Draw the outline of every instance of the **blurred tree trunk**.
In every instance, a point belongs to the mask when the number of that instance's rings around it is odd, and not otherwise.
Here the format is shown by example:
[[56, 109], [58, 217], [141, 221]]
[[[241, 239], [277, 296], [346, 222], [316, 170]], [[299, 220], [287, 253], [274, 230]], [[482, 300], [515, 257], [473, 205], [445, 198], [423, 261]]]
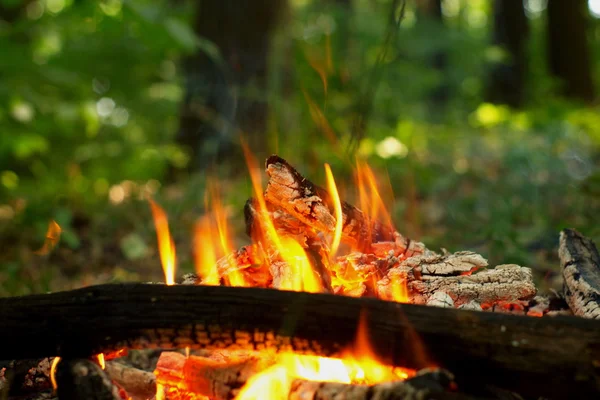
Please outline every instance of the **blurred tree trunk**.
[[506, 104], [513, 107], [521, 107], [525, 100], [525, 79], [527, 68], [527, 37], [529, 32], [527, 19], [522, 0], [495, 0], [493, 4], [494, 23], [493, 28], [493, 42], [496, 46], [500, 46], [507, 54], [509, 59], [492, 67], [490, 77], [487, 96], [488, 100], [495, 103]]
[[547, 32], [548, 59], [550, 72], [557, 78], [561, 80], [563, 85], [562, 93], [569, 98], [590, 102], [594, 99], [595, 95], [591, 69], [590, 55], [587, 38], [588, 12], [586, 0], [571, 0], [567, 1], [548, 1], [547, 12], [548, 21]]
[[226, 159], [230, 162], [239, 161], [240, 152], [236, 144], [241, 132], [245, 135], [252, 149], [262, 156], [266, 151], [266, 137], [268, 102], [266, 97], [268, 60], [270, 48], [270, 36], [285, 4], [285, 0], [257, 0], [249, 2], [232, 0], [199, 0], [199, 7], [194, 22], [194, 29], [197, 35], [214, 43], [219, 49], [223, 63], [201, 51], [185, 60], [184, 65], [186, 77], [186, 94], [181, 110], [177, 142], [187, 147], [193, 158], [188, 168], [202, 168]]
[[[442, 32], [444, 28], [444, 24], [442, 10], [442, 0], [417, 0], [416, 5], [417, 17], [420, 24], [430, 24], [426, 31], [433, 32]], [[449, 97], [448, 86], [442, 77], [441, 83], [434, 88], [430, 95], [430, 102], [434, 108], [439, 108], [445, 106]], [[447, 64], [447, 54], [444, 49], [438, 48], [432, 54], [430, 60], [431, 67], [438, 71], [443, 78]]]

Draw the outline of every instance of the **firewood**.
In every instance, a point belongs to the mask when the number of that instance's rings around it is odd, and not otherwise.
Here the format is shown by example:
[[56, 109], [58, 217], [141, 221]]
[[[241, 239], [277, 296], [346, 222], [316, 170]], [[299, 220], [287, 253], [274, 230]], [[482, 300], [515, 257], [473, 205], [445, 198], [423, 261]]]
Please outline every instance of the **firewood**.
[[596, 247], [592, 240], [573, 229], [565, 229], [560, 233], [559, 256], [563, 273], [565, 298], [574, 314], [581, 317], [600, 319], [600, 256]]
[[56, 371], [57, 393], [59, 399], [64, 400], [122, 400], [123, 398], [117, 387], [112, 382], [105, 372], [97, 363], [87, 359], [61, 359], [58, 363]]
[[529, 396], [592, 398], [600, 389], [600, 320], [560, 316], [549, 318], [539, 318], [395, 303], [376, 299], [253, 288], [177, 285], [171, 286], [130, 283], [98, 285], [69, 291], [0, 299], [0, 343], [9, 343], [2, 350], [3, 357], [11, 359], [38, 358], [52, 356], [87, 356], [120, 348], [179, 347], [252, 350], [275, 349], [334, 357], [355, 343], [357, 325], [363, 315], [374, 355], [386, 364], [417, 369], [429, 365], [423, 359], [423, 350], [440, 365], [454, 373], [458, 384], [467, 394], [470, 387], [487, 383]]
[[458, 305], [475, 300], [483, 304], [491, 304], [501, 301], [514, 301], [532, 299], [537, 292], [533, 279], [531, 269], [512, 264], [507, 265], [501, 265], [470, 275], [464, 275], [448, 277], [431, 276], [423, 275], [420, 280], [413, 280], [408, 282], [408, 290], [414, 303], [421, 304], [426, 301], [435, 293], [441, 291], [447, 293]]
[[223, 360], [215, 360], [208, 357], [191, 356], [187, 357], [179, 353], [171, 352], [163, 352], [156, 367], [157, 383], [165, 387], [176, 387], [181, 390], [208, 397], [212, 400], [233, 400], [241, 388], [251, 376], [267, 368], [275, 362], [275, 358], [251, 353], [240, 355]]
[[106, 364], [106, 372], [110, 378], [126, 391], [128, 395], [135, 399], [148, 399], [156, 394], [156, 376], [152, 373], [128, 366], [117, 361], [108, 361]]
[[0, 381], [5, 382], [0, 389], [0, 399], [2, 394], [13, 397], [26, 395], [52, 389], [50, 378], [50, 366], [53, 359], [45, 357], [40, 359], [14, 360], [7, 363], [5, 368], [0, 370]]
[[[266, 160], [266, 172], [269, 178], [266, 189], [264, 194], [266, 201], [282, 209], [303, 223], [323, 233], [332, 233], [335, 229], [336, 220], [333, 212], [334, 204], [330, 194], [323, 188], [316, 185], [304, 177], [293, 167], [279, 156], [273, 155]], [[398, 253], [403, 253], [409, 248], [410, 240], [404, 238], [395, 231], [392, 226], [385, 225], [379, 221], [369, 221], [361, 210], [347, 202], [341, 201], [343, 223], [342, 224], [342, 240], [349, 243], [356, 249], [363, 252], [369, 253], [373, 243], [382, 242], [394, 243]]]
[[442, 399], [454, 380], [452, 374], [444, 370], [427, 370], [419, 371], [415, 377], [402, 381], [388, 382], [370, 385], [311, 381], [299, 379], [294, 380], [288, 397], [289, 400], [398, 400], [431, 399]]

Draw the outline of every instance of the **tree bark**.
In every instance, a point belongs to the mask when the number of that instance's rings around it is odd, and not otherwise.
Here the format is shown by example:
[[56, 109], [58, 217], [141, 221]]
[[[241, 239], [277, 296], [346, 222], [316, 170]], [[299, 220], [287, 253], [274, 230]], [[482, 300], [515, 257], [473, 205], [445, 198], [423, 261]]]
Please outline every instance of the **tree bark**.
[[502, 47], [504, 51], [508, 53], [508, 60], [492, 67], [487, 97], [492, 102], [504, 104], [514, 107], [519, 107], [523, 105], [525, 98], [525, 80], [527, 69], [527, 37], [529, 32], [527, 19], [524, 8], [523, 1], [505, 0], [495, 0], [493, 4], [494, 21], [493, 30], [493, 44]]
[[38, 358], [59, 355], [67, 358], [84, 357], [117, 348], [178, 347], [258, 350], [264, 348], [287, 350], [334, 357], [355, 343], [357, 327], [362, 318], [367, 327], [373, 353], [387, 364], [417, 369], [431, 365], [431, 361], [453, 373], [461, 390], [466, 392], [488, 384], [516, 391], [525, 396], [544, 396], [548, 398], [593, 398], [600, 390], [600, 320], [572, 317], [539, 318], [396, 303], [375, 299], [252, 288], [148, 284], [109, 284], [56, 293], [0, 299], [0, 340], [3, 358], [12, 359]]
[[587, 102], [593, 101], [595, 97], [595, 92], [591, 69], [590, 52], [588, 47], [587, 32], [587, 24], [588, 13], [586, 0], [572, 0], [570, 1], [548, 1], [547, 10], [547, 18], [548, 22], [547, 31], [548, 60], [550, 72], [561, 81], [562, 87], [561, 93], [566, 97]]
[[180, 115], [180, 121], [176, 140], [191, 152], [192, 160], [190, 167], [205, 167], [224, 158], [234, 159], [242, 153], [234, 151], [240, 131], [246, 134], [254, 151], [260, 154], [266, 152], [266, 126], [268, 107], [266, 96], [268, 59], [270, 47], [270, 35], [285, 5], [286, 0], [265, 0], [246, 2], [231, 0], [201, 0], [194, 23], [194, 29], [197, 35], [214, 43], [220, 51], [223, 61], [223, 65], [201, 51], [185, 60], [186, 92]]

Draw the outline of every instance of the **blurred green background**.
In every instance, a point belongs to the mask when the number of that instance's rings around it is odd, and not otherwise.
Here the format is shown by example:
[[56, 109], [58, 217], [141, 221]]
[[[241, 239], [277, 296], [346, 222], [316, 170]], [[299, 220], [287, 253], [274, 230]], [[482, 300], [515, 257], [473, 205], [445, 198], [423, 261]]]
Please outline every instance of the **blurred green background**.
[[[261, 163], [268, 154], [278, 153], [317, 184], [325, 185], [323, 163], [330, 163], [342, 193], [353, 200], [352, 168], [357, 157], [364, 158], [378, 173], [398, 231], [435, 249], [479, 251], [492, 264], [515, 263], [533, 268], [541, 287], [556, 287], [558, 232], [569, 226], [600, 242], [600, 106], [597, 101], [600, 75], [600, 1], [489, 0], [280, 0], [243, 2], [231, 0], [0, 0], [0, 296], [43, 292], [119, 280], [162, 280], [154, 227], [146, 196], [152, 196], [167, 211], [178, 254], [178, 275], [193, 270], [191, 243], [194, 220], [205, 213], [207, 179], [216, 176], [238, 245], [245, 245], [243, 207], [252, 190], [238, 139], [244, 134]], [[34, 253], [42, 246], [50, 220], [56, 220], [63, 229], [59, 245], [45, 256]]]

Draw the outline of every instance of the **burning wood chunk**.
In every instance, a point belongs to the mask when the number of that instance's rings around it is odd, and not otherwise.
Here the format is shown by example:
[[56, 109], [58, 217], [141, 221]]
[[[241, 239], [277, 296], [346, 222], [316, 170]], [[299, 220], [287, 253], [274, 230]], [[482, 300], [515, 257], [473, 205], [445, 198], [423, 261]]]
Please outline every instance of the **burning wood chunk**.
[[59, 399], [84, 400], [124, 400], [118, 388], [113, 384], [111, 380], [98, 364], [90, 360], [84, 359], [63, 359], [58, 363], [56, 372], [57, 392]]
[[275, 359], [264, 354], [244, 353], [233, 353], [227, 357], [214, 357], [214, 358], [194, 356], [187, 357], [179, 353], [173, 352], [163, 352], [160, 357], [155, 371], [157, 378], [157, 383], [167, 388], [172, 387], [184, 392], [188, 392], [198, 395], [205, 396], [213, 400], [232, 400], [237, 394], [241, 388], [251, 376], [265, 369], [274, 363]]
[[600, 319], [600, 256], [594, 243], [575, 230], [571, 229], [565, 229], [560, 233], [559, 256], [563, 273], [565, 298], [574, 314], [582, 317]]
[[427, 253], [408, 258], [402, 262], [402, 265], [411, 267], [415, 272], [415, 274], [444, 276], [469, 274], [477, 270], [488, 266], [488, 261], [478, 254], [470, 251], [461, 251], [451, 254], [449, 253], [439, 254], [428, 251]]
[[[440, 291], [449, 294], [457, 305], [474, 301], [491, 304], [502, 301], [515, 301], [533, 298], [537, 291], [533, 281], [531, 269], [512, 264], [498, 266], [493, 269], [484, 270], [470, 275], [448, 276], [423, 275], [418, 279], [408, 281], [408, 289], [412, 302], [419, 304], [425, 304], [431, 296]], [[387, 277], [378, 282], [379, 290], [385, 293], [391, 290], [389, 286], [393, 280], [389, 279], [396, 267], [390, 270]]]
[[[323, 188], [316, 185], [304, 177], [286, 161], [275, 155], [268, 158], [266, 162], [266, 170], [269, 180], [264, 194], [266, 201], [282, 209], [311, 228], [327, 234], [334, 232], [336, 220], [333, 214], [334, 204], [330, 194]], [[393, 227], [385, 225], [377, 221], [369, 221], [361, 210], [346, 202], [340, 200], [342, 211], [342, 240], [350, 244], [361, 252], [369, 252], [373, 243], [382, 242], [396, 242], [398, 238]], [[405, 243], [404, 248], [409, 247]]]
[[415, 377], [402, 381], [388, 382], [371, 385], [365, 385], [310, 381], [297, 379], [293, 383], [287, 399], [291, 400], [396, 400], [429, 399], [433, 394], [442, 393], [449, 389], [453, 381], [453, 376], [448, 371], [440, 369], [432, 370], [427, 369], [419, 372]]

